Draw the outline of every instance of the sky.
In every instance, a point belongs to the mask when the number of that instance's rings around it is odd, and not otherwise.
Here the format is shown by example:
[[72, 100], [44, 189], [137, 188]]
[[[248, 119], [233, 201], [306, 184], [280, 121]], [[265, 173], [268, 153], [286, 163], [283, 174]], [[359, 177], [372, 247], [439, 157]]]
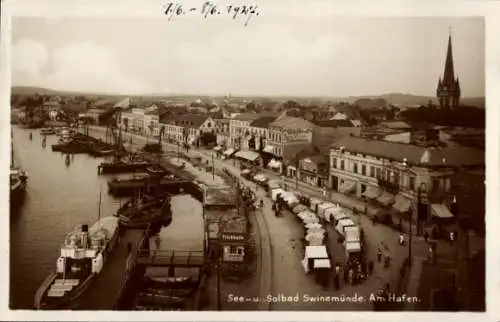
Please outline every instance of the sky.
[[438, 78], [443, 74], [449, 32], [452, 31], [455, 72], [459, 76], [463, 97], [485, 96], [484, 22], [482, 18], [454, 18], [336, 17], [307, 16], [301, 17], [268, 17], [262, 15], [251, 19], [246, 27], [240, 22], [227, 19], [202, 19], [180, 18], [169, 22], [165, 17], [151, 18], [119, 18], [75, 17], [69, 18], [15, 17], [12, 21], [12, 84], [19, 86], [36, 86], [60, 90], [130, 94], [160, 94], [302, 96], [340, 97], [392, 93], [408, 93], [418, 95], [435, 96]]

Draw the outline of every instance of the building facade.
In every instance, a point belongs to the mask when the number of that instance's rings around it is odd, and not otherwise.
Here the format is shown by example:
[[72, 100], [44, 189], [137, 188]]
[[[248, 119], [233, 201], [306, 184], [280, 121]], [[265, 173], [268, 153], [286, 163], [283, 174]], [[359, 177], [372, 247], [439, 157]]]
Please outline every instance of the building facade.
[[249, 147], [248, 146], [248, 141], [251, 137], [250, 128], [250, 123], [260, 117], [260, 115], [255, 113], [245, 113], [237, 115], [230, 120], [230, 138], [231, 146], [237, 150], [241, 149], [245, 146]]
[[274, 163], [281, 173], [286, 166], [296, 155], [299, 151], [311, 145], [313, 134], [314, 124], [301, 118], [285, 116], [281, 116], [275, 121], [269, 124], [269, 128], [267, 134], [267, 141], [264, 150], [269, 151], [276, 159]]
[[414, 207], [420, 191], [423, 202], [437, 209], [438, 205], [449, 204], [453, 195], [451, 188], [451, 177], [463, 167], [473, 167], [484, 168], [484, 152], [475, 149], [465, 148], [453, 148], [427, 149], [419, 146], [357, 137], [347, 137], [333, 144], [330, 153], [330, 169], [329, 186], [334, 190], [345, 194], [351, 193], [360, 198], [376, 199], [385, 206], [393, 207], [400, 212], [407, 212]]

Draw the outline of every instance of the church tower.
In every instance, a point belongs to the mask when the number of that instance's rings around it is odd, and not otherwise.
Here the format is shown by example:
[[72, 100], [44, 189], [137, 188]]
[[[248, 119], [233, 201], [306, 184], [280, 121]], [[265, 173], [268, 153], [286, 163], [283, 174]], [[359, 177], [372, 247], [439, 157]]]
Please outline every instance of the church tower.
[[458, 76], [455, 78], [452, 49], [451, 33], [450, 31], [448, 42], [447, 54], [446, 59], [444, 73], [443, 77], [438, 79], [437, 93], [437, 97], [439, 102], [440, 108], [457, 108], [459, 104], [461, 93]]

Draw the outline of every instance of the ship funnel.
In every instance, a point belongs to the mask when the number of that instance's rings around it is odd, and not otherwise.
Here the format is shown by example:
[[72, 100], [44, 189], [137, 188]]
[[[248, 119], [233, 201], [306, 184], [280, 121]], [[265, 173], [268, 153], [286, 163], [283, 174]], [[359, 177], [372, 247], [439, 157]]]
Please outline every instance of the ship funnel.
[[87, 224], [83, 224], [81, 228], [82, 231], [81, 242], [83, 248], [87, 248], [88, 246], [88, 228], [89, 228]]

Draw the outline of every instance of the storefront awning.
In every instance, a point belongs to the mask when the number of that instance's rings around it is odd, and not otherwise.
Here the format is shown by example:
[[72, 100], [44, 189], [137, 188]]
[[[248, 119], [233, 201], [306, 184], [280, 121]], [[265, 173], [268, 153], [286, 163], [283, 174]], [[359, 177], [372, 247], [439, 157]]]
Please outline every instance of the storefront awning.
[[225, 150], [223, 154], [226, 156], [230, 156], [231, 155], [236, 151], [232, 148], [227, 149], [226, 152]]
[[218, 151], [222, 150], [222, 147], [220, 146], [215, 146], [213, 149], [213, 150], [218, 152]]
[[432, 215], [436, 217], [445, 219], [452, 218], [454, 217], [452, 213], [450, 211], [445, 205], [441, 204], [433, 204], [431, 205]]
[[380, 195], [380, 190], [376, 187], [368, 187], [366, 191], [362, 194], [363, 196], [369, 199], [375, 199], [379, 197]]
[[341, 193], [342, 193], [346, 194], [354, 191], [356, 187], [356, 182], [352, 181], [348, 181], [346, 180], [344, 184], [340, 186], [339, 191]]
[[394, 203], [395, 201], [395, 196], [388, 192], [383, 192], [382, 196], [381, 196], [376, 200], [386, 206], [388, 206]]
[[273, 147], [269, 145], [266, 145], [262, 151], [262, 152], [269, 153], [273, 153]]
[[259, 154], [255, 152], [251, 151], [240, 151], [235, 154], [235, 157], [243, 159], [249, 161], [254, 162], [259, 156]]
[[393, 208], [399, 212], [403, 213], [407, 213], [410, 210], [411, 206], [411, 200], [405, 197], [400, 194], [398, 194], [395, 198], [395, 202], [393, 206]]

